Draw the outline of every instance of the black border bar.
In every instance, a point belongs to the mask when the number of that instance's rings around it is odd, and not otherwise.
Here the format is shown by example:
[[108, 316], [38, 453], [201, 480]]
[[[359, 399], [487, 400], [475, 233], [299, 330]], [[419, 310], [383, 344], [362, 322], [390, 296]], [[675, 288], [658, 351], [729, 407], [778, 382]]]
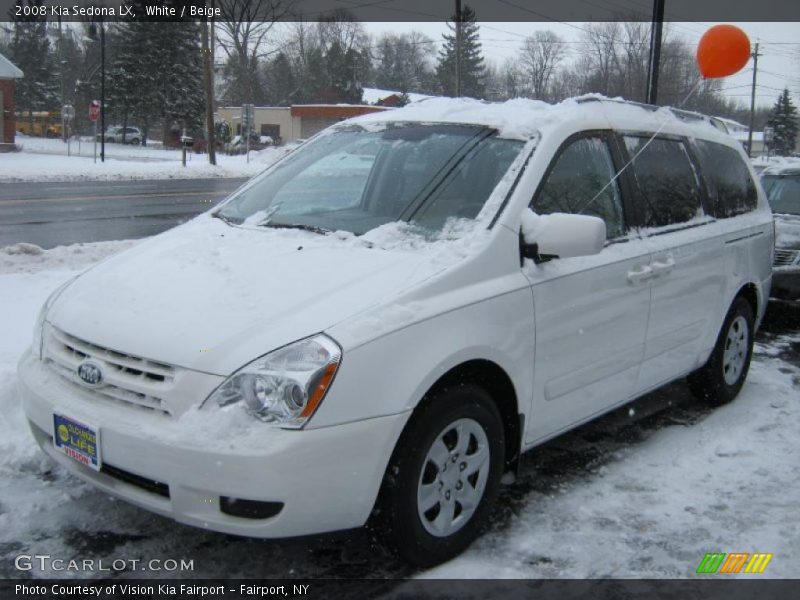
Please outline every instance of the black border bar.
[[[279, 2], [277, 13], [283, 21], [316, 21], [344, 11], [354, 19], [365, 22], [442, 22], [450, 19], [454, 11], [454, 0], [243, 0], [249, 3], [249, 13], [252, 21], [270, 21], [276, 13], [275, 3]], [[480, 22], [540, 22], [544, 23], [606, 21], [650, 21], [653, 9], [652, 0], [471, 0], [466, 3], [473, 7]], [[99, 17], [92, 11], [99, 7], [106, 9], [103, 19], [108, 22], [130, 19], [131, 13], [136, 20], [158, 22], [202, 19], [221, 4], [232, 0], [37, 0], [47, 9], [44, 17], [52, 21], [90, 21]], [[800, 22], [800, 2], [793, 0], [668, 0], [665, 5], [664, 21], [679, 22]], [[17, 11], [17, 5], [27, 5], [31, 0], [0, 0], [0, 21], [9, 21]], [[171, 9], [169, 14], [147, 15], [145, 7]]]
[[455, 599], [459, 600], [501, 598], [505, 599], [566, 600], [589, 598], [593, 600], [632, 600], [637, 599], [680, 600], [782, 600], [800, 597], [800, 579], [777, 580], [756, 578], [743, 579], [736, 576], [713, 576], [709, 578], [650, 580], [637, 579], [555, 580], [522, 580], [518, 579], [488, 580], [452, 580], [438, 579], [392, 580], [379, 579], [267, 580], [171, 579], [151, 580], [113, 578], [101, 580], [49, 579], [0, 580], [0, 597], [6, 600], [81, 600], [85, 598], [97, 598], [105, 600], [214, 600], [218, 599], [235, 600], [258, 598], [357, 599], [379, 598], [406, 599], [428, 598], [440, 600]]

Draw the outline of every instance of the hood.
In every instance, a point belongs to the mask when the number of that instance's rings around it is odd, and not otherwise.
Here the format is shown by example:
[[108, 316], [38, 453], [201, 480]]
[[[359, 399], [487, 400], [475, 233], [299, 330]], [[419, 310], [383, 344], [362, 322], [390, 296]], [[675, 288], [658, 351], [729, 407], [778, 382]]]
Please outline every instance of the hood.
[[424, 257], [417, 253], [371, 247], [354, 236], [322, 235], [303, 231], [268, 229], [254, 230], [230, 226], [205, 216], [140, 244], [90, 269], [64, 290], [47, 313], [48, 322], [74, 336], [111, 349], [165, 363], [225, 376], [256, 358], [283, 345], [325, 330], [342, 320], [378, 304], [405, 289], [427, 269], [417, 269]]
[[795, 215], [775, 214], [775, 230], [776, 234], [775, 243], [775, 248], [800, 250], [800, 215]]

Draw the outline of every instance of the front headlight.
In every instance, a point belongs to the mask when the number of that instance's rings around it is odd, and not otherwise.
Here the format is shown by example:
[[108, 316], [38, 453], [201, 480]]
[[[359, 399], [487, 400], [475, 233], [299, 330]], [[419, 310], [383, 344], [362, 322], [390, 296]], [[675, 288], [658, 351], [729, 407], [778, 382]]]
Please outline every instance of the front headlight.
[[43, 351], [43, 331], [47, 313], [54, 302], [65, 288], [74, 281], [79, 276], [75, 276], [66, 281], [50, 294], [42, 306], [38, 314], [35, 324], [32, 339], [32, 345], [31, 350], [33, 354], [37, 359], [41, 360]]
[[41, 361], [43, 348], [43, 330], [45, 317], [48, 307], [46, 302], [41, 308], [35, 323], [32, 339], [31, 351], [34, 357]]
[[287, 428], [301, 428], [314, 413], [325, 396], [338, 369], [341, 359], [341, 350], [335, 342], [325, 335], [320, 334], [293, 343], [278, 349], [250, 363], [232, 375], [212, 393], [208, 400], [213, 405], [225, 406], [240, 402], [253, 416], [267, 422], [272, 422]]

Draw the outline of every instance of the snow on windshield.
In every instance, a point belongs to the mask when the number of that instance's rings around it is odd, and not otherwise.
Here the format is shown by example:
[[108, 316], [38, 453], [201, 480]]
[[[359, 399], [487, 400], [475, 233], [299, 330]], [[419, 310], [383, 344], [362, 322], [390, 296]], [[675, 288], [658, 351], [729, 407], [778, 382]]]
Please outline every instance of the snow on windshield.
[[243, 189], [220, 209], [221, 216], [236, 224], [276, 227], [290, 227], [329, 231], [342, 230], [359, 235], [393, 221], [411, 222], [431, 232], [441, 231], [449, 219], [475, 219], [524, 146], [520, 141], [500, 138], [491, 130], [477, 125], [417, 124], [400, 124], [375, 132], [358, 127], [340, 128], [320, 137], [297, 151]]

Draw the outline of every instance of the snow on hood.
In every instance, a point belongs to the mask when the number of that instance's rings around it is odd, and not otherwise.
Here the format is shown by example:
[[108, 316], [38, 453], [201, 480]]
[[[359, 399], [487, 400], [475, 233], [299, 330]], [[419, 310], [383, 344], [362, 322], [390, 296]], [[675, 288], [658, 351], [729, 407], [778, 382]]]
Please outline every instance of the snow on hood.
[[58, 297], [47, 314], [48, 321], [69, 334], [104, 347], [161, 362], [218, 375], [228, 375], [245, 364], [281, 346], [328, 329], [346, 319], [388, 303], [397, 296], [464, 259], [487, 244], [491, 234], [476, 221], [456, 221], [445, 228], [438, 239], [426, 240], [405, 223], [390, 223], [359, 237], [342, 232], [325, 235], [295, 230], [231, 227], [207, 215], [138, 245], [85, 272]]
[[[233, 228], [207, 216], [143, 243], [116, 256], [83, 274], [58, 297], [46, 319], [57, 327], [81, 339], [119, 351], [204, 372], [225, 375], [273, 349], [321, 331], [400, 292], [415, 281], [443, 268], [443, 263], [430, 260], [429, 255], [408, 249], [385, 249], [348, 234], [323, 236], [306, 231]], [[375, 237], [386, 243], [392, 236], [386, 230]]]

